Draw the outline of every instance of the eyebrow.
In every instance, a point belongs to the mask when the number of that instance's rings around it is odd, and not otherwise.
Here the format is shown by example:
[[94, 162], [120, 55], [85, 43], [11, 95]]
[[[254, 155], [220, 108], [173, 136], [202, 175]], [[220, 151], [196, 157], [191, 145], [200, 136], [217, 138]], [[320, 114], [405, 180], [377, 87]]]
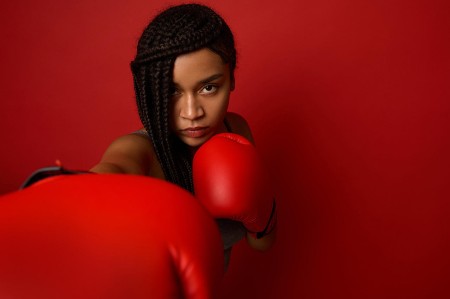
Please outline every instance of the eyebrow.
[[219, 74], [215, 74], [206, 78], [202, 80], [201, 79], [199, 83], [208, 83], [217, 79], [223, 76], [225, 74], [220, 73]]
[[[201, 84], [205, 84], [215, 80], [224, 76], [224, 74], [222, 73], [218, 73], [201, 80], [197, 83]], [[175, 82], [173, 82], [173, 86], [178, 87], [180, 86]]]

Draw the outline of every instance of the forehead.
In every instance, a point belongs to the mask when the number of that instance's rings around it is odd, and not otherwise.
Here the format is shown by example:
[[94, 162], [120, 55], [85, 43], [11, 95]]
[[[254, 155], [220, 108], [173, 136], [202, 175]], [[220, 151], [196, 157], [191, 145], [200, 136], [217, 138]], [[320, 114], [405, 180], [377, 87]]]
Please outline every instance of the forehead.
[[212, 75], [219, 74], [228, 74], [228, 65], [224, 63], [219, 55], [206, 48], [204, 48], [199, 50], [178, 56], [174, 62], [173, 75], [173, 81], [178, 84], [185, 82], [187, 83], [192, 82], [196, 82]]

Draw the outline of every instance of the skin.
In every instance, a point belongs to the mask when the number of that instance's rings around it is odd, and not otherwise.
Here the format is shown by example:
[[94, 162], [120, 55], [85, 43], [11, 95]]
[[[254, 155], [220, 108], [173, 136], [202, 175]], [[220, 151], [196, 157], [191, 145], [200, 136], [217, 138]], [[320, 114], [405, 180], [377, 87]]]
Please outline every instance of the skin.
[[232, 83], [230, 80], [230, 73], [228, 65], [223, 63], [221, 57], [208, 49], [202, 49], [200, 50], [179, 56], [175, 61], [173, 74], [174, 90], [170, 107], [170, 128], [181, 140], [192, 148], [195, 149], [201, 145], [218, 132], [225, 132], [226, 130], [223, 120], [227, 112]]
[[[175, 134], [195, 152], [200, 146], [215, 134], [227, 131], [224, 122], [225, 116], [234, 133], [241, 135], [254, 143], [254, 140], [247, 122], [238, 114], [227, 112], [230, 93], [235, 88], [231, 78], [228, 64], [224, 64], [221, 57], [207, 48], [204, 48], [193, 52], [181, 55], [175, 60], [173, 74], [173, 91], [169, 118], [171, 131]], [[151, 142], [146, 136], [135, 134], [128, 134], [117, 139], [107, 148], [100, 162], [91, 169], [92, 172], [103, 173], [118, 173], [142, 175], [165, 179], [161, 166], [157, 158]], [[269, 249], [275, 239], [275, 232], [257, 240], [247, 233], [247, 241], [252, 248], [263, 251]]]

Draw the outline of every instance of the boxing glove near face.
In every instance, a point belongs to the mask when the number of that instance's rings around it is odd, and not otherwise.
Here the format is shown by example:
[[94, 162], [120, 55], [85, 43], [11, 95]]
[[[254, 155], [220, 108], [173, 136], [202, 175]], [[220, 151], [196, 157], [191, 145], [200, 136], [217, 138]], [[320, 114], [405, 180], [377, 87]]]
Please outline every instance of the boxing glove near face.
[[269, 177], [253, 145], [245, 138], [239, 135], [231, 133], [222, 133], [214, 136], [199, 148], [195, 154], [193, 162], [193, 175], [195, 196], [215, 218], [226, 218], [242, 222], [248, 231], [257, 233], [257, 237], [261, 237], [270, 231], [275, 226], [275, 203]]

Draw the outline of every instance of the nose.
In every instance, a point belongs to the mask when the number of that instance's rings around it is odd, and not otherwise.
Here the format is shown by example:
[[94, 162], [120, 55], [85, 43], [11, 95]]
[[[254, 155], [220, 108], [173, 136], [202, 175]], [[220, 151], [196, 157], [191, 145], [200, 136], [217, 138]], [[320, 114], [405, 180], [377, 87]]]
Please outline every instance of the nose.
[[204, 111], [202, 106], [199, 100], [192, 94], [185, 94], [182, 98], [180, 102], [180, 116], [183, 118], [190, 120], [194, 120], [200, 118], [204, 115]]

